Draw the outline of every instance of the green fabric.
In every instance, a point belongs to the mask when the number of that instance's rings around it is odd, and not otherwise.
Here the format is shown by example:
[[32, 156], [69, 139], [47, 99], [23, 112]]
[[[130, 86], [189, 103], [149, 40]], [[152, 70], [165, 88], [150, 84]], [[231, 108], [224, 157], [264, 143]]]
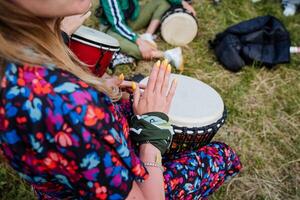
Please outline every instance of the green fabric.
[[140, 60], [142, 59], [142, 56], [140, 51], [136, 43], [132, 42], [133, 41], [128, 40], [122, 36], [111, 29], [109, 29], [106, 33], [111, 36], [118, 40], [120, 45], [121, 51], [122, 52], [127, 54], [128, 55], [132, 56], [137, 59]]
[[[162, 15], [170, 8], [170, 3], [175, 4], [176, 5], [179, 1], [181, 5], [181, 0], [150, 0], [140, 7], [140, 6], [133, 12], [132, 17], [126, 21], [125, 20], [123, 12], [125, 12], [129, 5], [128, 0], [116, 0], [116, 1], [121, 9], [123, 11], [120, 15], [122, 19], [118, 24], [122, 24], [122, 28], [127, 30], [125, 32], [129, 32], [131, 34], [126, 34], [122, 31], [119, 31], [121, 28], [114, 23], [115, 17], [109, 4], [109, 0], [101, 0], [102, 8], [103, 6], [104, 13], [107, 17], [107, 20], [103, 19], [99, 20], [104, 24], [109, 24], [112, 26], [107, 31], [107, 33], [118, 40], [120, 44], [121, 52], [134, 57], [139, 60], [143, 58], [138, 47], [135, 42], [138, 36], [134, 31], [138, 31], [148, 26], [151, 20], [161, 19]], [[139, 1], [133, 0], [135, 3]]]
[[[140, 9], [139, 0], [131, 0], [133, 3], [135, 7], [135, 8], [130, 17], [131, 20], [136, 20], [140, 13]], [[116, 0], [117, 3], [123, 14], [128, 8], [129, 10], [129, 0]], [[109, 11], [112, 10], [108, 8], [110, 8], [110, 1], [108, 0], [99, 0], [100, 4], [105, 10], [107, 7]], [[107, 22], [106, 20], [102, 21], [105, 23], [105, 21]]]
[[135, 116], [131, 119], [130, 124], [130, 136], [135, 143], [135, 144], [139, 145], [145, 143], [150, 143], [160, 150], [161, 154], [163, 155], [169, 147], [172, 141], [173, 129], [171, 125], [168, 121], [168, 116], [163, 113], [156, 112], [152, 112], [139, 116]]
[[[131, 28], [127, 25], [124, 13], [126, 13], [126, 11], [129, 7], [129, 0], [100, 0], [100, 4], [102, 8], [102, 17], [100, 18], [100, 22], [105, 25], [110, 25], [113, 30], [121, 35], [125, 38], [131, 41], [135, 42], [137, 38], [137, 34], [133, 32]], [[134, 20], [139, 16], [140, 11], [140, 7], [138, 1], [139, 0], [132, 0], [134, 4], [135, 9], [134, 9], [129, 18], [129, 19]]]
[[168, 0], [168, 2], [172, 5], [181, 5], [182, 1], [183, 0]]
[[[169, 3], [165, 0], [151, 0], [141, 7], [141, 13], [137, 20], [133, 20], [135, 21], [129, 20], [127, 21], [129, 26], [132, 30], [137, 31], [147, 27], [151, 20], [158, 19], [160, 19], [162, 16], [170, 7]], [[118, 40], [120, 44], [121, 52], [131, 56], [139, 60], [143, 59], [140, 51], [136, 43], [125, 38], [119, 33], [114, 30], [114, 28], [110, 28], [106, 33], [110, 35]]]
[[145, 3], [147, 4], [142, 5], [140, 14], [138, 18], [134, 20], [129, 20], [127, 21], [129, 26], [135, 31], [137, 31], [147, 27], [151, 21], [152, 20], [160, 20], [165, 12], [170, 8], [170, 4], [165, 0], [150, 0]]
[[[108, 23], [112, 21], [112, 14], [109, 3], [109, 0], [99, 0], [100, 4], [106, 12], [104, 13], [108, 13], [107, 18], [108, 19], [101, 17], [101, 19], [102, 23], [107, 25]], [[144, 10], [140, 11], [140, 7], [139, 2], [138, 0], [132, 0], [135, 6], [135, 8], [131, 15], [129, 19], [134, 21], [135, 20], [139, 17], [140, 13], [142, 14], [146, 11]], [[129, 0], [116, 0], [116, 1], [120, 8], [122, 12], [123, 13], [129, 8]], [[146, 2], [146, 6], [148, 4], [155, 5], [161, 3], [161, 2], [166, 3], [166, 0], [149, 0]], [[167, 0], [168, 3], [172, 5], [181, 5], [182, 0]], [[157, 17], [154, 18], [157, 19], [161, 19]], [[122, 13], [122, 17], [124, 17], [124, 16]]]

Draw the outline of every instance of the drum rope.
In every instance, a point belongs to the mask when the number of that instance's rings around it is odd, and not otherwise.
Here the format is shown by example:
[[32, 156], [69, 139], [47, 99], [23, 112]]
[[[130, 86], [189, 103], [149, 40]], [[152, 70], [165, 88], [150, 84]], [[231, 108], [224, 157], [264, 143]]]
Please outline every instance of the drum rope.
[[174, 130], [175, 134], [173, 138], [172, 144], [170, 148], [166, 153], [167, 154], [172, 154], [177, 152], [181, 152], [185, 150], [195, 150], [209, 143], [223, 124], [224, 124], [227, 117], [227, 110], [225, 107], [221, 118], [214, 123], [211, 124], [206, 126], [200, 127], [194, 127], [190, 128], [186, 127], [181, 127], [174, 125], [172, 125], [172, 126]]

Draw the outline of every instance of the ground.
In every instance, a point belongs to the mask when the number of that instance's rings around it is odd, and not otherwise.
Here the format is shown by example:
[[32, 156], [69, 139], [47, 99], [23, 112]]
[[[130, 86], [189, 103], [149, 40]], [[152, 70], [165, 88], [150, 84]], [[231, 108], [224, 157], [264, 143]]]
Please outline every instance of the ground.
[[[283, 17], [280, 1], [270, 0], [264, 0], [259, 3], [254, 4], [249, 0], [223, 0], [219, 6], [214, 6], [210, 0], [194, 0], [194, 5], [197, 11], [199, 26], [199, 34], [193, 42], [183, 49], [185, 60], [185, 70], [183, 74], [196, 78], [214, 87], [221, 95], [229, 111], [227, 123], [221, 128], [214, 139], [225, 142], [235, 149], [240, 156], [243, 166], [243, 170], [238, 176], [222, 187], [210, 199], [235, 200], [270, 199], [275, 200], [300, 199], [300, 86], [300, 55], [293, 55], [290, 64], [280, 65], [271, 70], [265, 68], [258, 65], [248, 66], [238, 73], [232, 73], [225, 70], [217, 61], [213, 53], [208, 47], [208, 40], [213, 39], [214, 35], [232, 24], [257, 16], [269, 14], [280, 18], [290, 32], [293, 46], [300, 45], [300, 13], [292, 17]], [[0, 163], [0, 200], [34, 199], [30, 187], [26, 186], [15, 174], [12, 170], [8, 169], [5, 165]], [[143, 62], [134, 67], [124, 66], [117, 68], [116, 75], [122, 72], [128, 75], [138, 73], [149, 74], [150, 65]], [[93, 18], [86, 23], [92, 27], [97, 27], [97, 20]], [[160, 38], [159, 45], [165, 49], [171, 47], [163, 43]]]

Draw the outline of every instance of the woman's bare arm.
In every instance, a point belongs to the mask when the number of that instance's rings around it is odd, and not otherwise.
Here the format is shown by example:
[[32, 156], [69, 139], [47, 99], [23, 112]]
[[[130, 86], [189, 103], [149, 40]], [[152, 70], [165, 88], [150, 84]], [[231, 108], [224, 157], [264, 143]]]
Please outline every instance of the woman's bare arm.
[[[151, 167], [147, 166], [147, 170], [148, 170], [150, 176], [149, 177], [145, 182], [139, 183], [134, 182], [133, 185], [132, 189], [128, 196], [127, 200], [131, 200], [135, 199], [142, 200], [153, 200], [151, 199], [160, 200], [165, 200], [164, 185], [163, 173], [162, 170], [158, 167]], [[144, 162], [156, 162], [156, 158], [160, 153], [160, 151], [155, 147], [152, 144], [148, 143], [150, 144], [144, 144], [140, 146], [140, 159]]]
[[145, 200], [145, 198], [142, 193], [142, 192], [139, 187], [137, 183], [134, 180], [132, 188], [127, 198], [125, 199], [128, 200]]

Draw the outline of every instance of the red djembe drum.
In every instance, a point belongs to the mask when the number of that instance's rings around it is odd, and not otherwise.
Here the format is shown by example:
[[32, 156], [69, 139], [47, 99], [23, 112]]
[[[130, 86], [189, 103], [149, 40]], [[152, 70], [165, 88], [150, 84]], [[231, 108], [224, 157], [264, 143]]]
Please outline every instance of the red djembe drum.
[[105, 73], [112, 60], [114, 53], [120, 50], [119, 42], [114, 38], [102, 32], [89, 28], [85, 26], [82, 26], [72, 35], [70, 43], [70, 48], [79, 59], [80, 60], [88, 65], [91, 71], [96, 75], [100, 77]]

